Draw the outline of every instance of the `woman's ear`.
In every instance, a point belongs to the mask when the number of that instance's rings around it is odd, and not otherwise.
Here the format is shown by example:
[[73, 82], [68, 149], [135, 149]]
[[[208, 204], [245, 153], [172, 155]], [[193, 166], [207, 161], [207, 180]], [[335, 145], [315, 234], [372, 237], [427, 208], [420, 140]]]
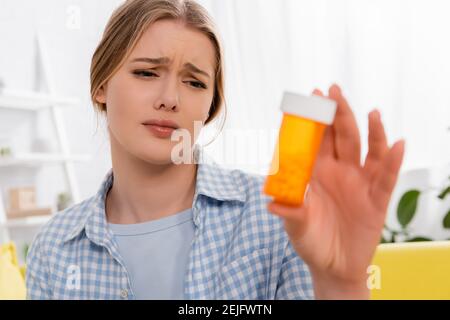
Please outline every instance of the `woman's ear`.
[[106, 84], [104, 84], [98, 89], [95, 95], [95, 99], [97, 103], [102, 104], [106, 104]]

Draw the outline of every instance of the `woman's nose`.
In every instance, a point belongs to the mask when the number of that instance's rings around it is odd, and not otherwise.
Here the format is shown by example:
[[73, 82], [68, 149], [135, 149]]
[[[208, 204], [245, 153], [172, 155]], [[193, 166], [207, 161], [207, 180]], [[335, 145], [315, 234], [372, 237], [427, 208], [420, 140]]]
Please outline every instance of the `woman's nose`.
[[159, 98], [156, 102], [155, 105], [155, 109], [159, 110], [174, 111], [178, 111], [179, 107], [178, 90], [176, 80], [168, 80], [164, 87], [162, 89]]

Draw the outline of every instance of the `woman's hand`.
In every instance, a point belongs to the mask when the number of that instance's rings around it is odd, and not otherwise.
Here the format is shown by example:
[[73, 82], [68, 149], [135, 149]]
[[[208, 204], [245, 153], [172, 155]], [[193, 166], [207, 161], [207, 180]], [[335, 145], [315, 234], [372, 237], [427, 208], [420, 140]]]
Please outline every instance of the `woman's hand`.
[[[370, 292], [366, 284], [367, 276], [367, 268], [370, 264], [380, 239], [391, 194], [396, 183], [404, 152], [404, 141], [399, 141], [389, 149], [379, 111], [374, 111], [369, 114], [369, 150], [363, 166], [360, 160], [360, 134], [352, 111], [338, 86], [334, 85], [329, 90], [329, 98], [335, 100], [338, 104], [335, 120], [332, 126], [328, 127], [315, 165], [307, 194], [302, 207], [290, 207], [272, 202], [268, 205], [268, 210], [284, 219], [284, 225], [295, 250], [308, 265], [311, 272], [316, 298], [370, 298]], [[315, 90], [313, 94], [323, 96], [320, 91]]]

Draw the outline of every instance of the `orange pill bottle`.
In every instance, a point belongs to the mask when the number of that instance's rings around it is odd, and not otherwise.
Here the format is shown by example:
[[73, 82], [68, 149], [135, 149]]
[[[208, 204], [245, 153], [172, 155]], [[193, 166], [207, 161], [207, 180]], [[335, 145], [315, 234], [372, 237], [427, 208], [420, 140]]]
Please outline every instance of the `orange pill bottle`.
[[303, 202], [304, 197], [321, 144], [326, 127], [333, 123], [337, 106], [335, 101], [325, 98], [317, 96], [305, 96], [289, 92], [285, 92], [282, 100], [281, 109], [284, 114], [277, 143], [271, 165], [270, 173], [267, 177], [264, 187], [264, 193], [273, 197], [275, 202], [291, 206], [300, 206]]

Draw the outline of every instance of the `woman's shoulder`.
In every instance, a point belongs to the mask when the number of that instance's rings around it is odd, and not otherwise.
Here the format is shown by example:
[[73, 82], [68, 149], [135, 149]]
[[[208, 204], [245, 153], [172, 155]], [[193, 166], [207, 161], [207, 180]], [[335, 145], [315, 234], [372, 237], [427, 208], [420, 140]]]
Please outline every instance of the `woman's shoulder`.
[[234, 169], [230, 171], [230, 175], [234, 178], [236, 182], [243, 190], [246, 194], [248, 199], [257, 198], [262, 199], [260, 200], [266, 201], [270, 200], [268, 196], [263, 193], [264, 184], [265, 182], [266, 176], [259, 174], [246, 171], [239, 169]]
[[198, 190], [214, 197], [235, 200], [239, 200], [243, 202], [251, 201], [257, 199], [260, 201], [266, 202], [271, 199], [263, 193], [263, 188], [265, 180], [265, 176], [260, 174], [250, 172], [237, 168], [226, 167], [220, 164], [214, 162], [212, 163], [204, 163], [199, 168], [197, 180]]
[[[267, 207], [268, 203], [272, 201], [272, 198], [264, 193], [264, 187], [266, 176], [236, 168], [227, 168], [218, 164], [214, 164], [205, 169], [201, 169], [201, 173], [198, 179], [198, 192], [202, 193], [212, 198], [222, 201], [232, 201], [227, 205], [221, 205], [220, 208], [231, 208], [237, 205], [240, 209], [235, 212], [239, 212], [240, 219], [248, 220], [252, 225], [256, 220], [262, 222], [269, 224], [273, 227], [282, 225], [279, 217], [274, 215], [269, 212]], [[208, 179], [208, 183], [204, 182]]]
[[234, 234], [228, 247], [230, 260], [258, 251], [263, 248], [279, 257], [283, 256], [288, 243], [288, 238], [284, 228], [282, 219], [268, 211], [267, 204], [273, 199], [263, 193], [263, 189], [266, 176], [239, 169], [227, 168], [216, 164], [210, 168], [212, 182], [208, 190], [209, 196], [221, 200], [219, 204], [215, 201], [211, 202], [213, 209], [208, 221], [212, 229], [220, 226], [220, 234]]
[[111, 186], [113, 178], [112, 171], [110, 169], [104, 178], [99, 189], [96, 194], [88, 198], [54, 214], [51, 218], [40, 230], [34, 239], [33, 244], [47, 245], [54, 246], [63, 243], [77, 235], [85, 226], [88, 218], [103, 208], [105, 196]]
[[85, 222], [87, 218], [94, 209], [95, 196], [80, 202], [52, 215], [52, 217], [42, 226], [32, 242], [32, 246], [38, 246], [42, 249], [53, 247], [64, 242], [68, 235], [69, 235], [75, 230], [79, 228]]

